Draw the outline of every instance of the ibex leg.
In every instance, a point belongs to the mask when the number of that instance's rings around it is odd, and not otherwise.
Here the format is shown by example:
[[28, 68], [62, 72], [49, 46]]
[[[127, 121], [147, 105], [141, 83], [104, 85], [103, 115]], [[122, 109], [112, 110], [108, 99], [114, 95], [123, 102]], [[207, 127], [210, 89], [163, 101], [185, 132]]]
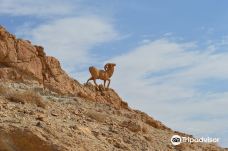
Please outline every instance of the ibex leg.
[[106, 80], [104, 80], [104, 87], [105, 89], [106, 81]]
[[89, 81], [93, 79], [92, 77], [88, 79], [86, 83], [87, 85]]
[[110, 82], [112, 80], [108, 79], [108, 84], [107, 88], [109, 88]]
[[96, 82], [96, 79], [93, 79], [94, 82], [96, 86], [98, 86]]

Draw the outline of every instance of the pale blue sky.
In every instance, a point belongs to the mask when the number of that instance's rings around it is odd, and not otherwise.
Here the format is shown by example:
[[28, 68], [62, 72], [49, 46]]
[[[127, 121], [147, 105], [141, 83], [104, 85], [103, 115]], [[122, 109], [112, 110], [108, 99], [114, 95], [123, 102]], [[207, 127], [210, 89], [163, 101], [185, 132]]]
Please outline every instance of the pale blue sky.
[[193, 0], [189, 1], [179, 0], [166, 1], [162, 0], [144, 0], [140, 1], [134, 0], [114, 0], [110, 1], [104, 0], [65, 0], [64, 2], [60, 0], [41, 0], [37, 1], [29, 0], [0, 0], [0, 24], [4, 26], [11, 32], [22, 38], [29, 39], [35, 44], [43, 45], [48, 55], [52, 55], [60, 59], [65, 70], [71, 75], [82, 83], [86, 81], [89, 76], [87, 69], [89, 65], [95, 65], [102, 68], [105, 62], [111, 61], [117, 63], [117, 67], [111, 85], [129, 104], [131, 107], [139, 109], [151, 115], [173, 129], [192, 134], [198, 137], [206, 136], [219, 137], [221, 145], [228, 147], [228, 72], [227, 68], [228, 62], [228, 1], [224, 0], [217, 1], [215, 0]]

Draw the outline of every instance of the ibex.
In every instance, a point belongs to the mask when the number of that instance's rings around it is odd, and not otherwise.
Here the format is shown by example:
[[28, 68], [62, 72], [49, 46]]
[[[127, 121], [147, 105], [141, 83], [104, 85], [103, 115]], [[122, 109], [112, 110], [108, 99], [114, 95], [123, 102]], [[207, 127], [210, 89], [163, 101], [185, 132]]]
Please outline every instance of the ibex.
[[86, 83], [87, 85], [90, 80], [93, 80], [96, 86], [98, 86], [96, 82], [96, 79], [99, 79], [104, 81], [104, 88], [106, 84], [106, 80], [107, 81], [109, 82], [107, 88], [109, 87], [111, 79], [110, 81], [110, 77], [113, 75], [114, 69], [114, 67], [117, 65], [113, 63], [108, 63], [104, 66], [104, 70], [99, 70], [95, 67], [93, 66], [89, 67], [89, 71], [91, 74], [91, 76], [87, 81]]

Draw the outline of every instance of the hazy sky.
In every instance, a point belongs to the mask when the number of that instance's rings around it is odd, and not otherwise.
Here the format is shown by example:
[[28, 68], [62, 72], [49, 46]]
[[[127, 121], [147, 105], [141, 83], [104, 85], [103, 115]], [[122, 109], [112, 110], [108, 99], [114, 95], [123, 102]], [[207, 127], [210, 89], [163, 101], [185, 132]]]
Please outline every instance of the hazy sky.
[[100, 68], [107, 62], [115, 62], [117, 65], [116, 70], [112, 78], [111, 86], [128, 102], [131, 107], [144, 111], [173, 129], [192, 134], [198, 137], [219, 137], [221, 145], [228, 147], [228, 44], [228, 1], [224, 0], [188, 0], [190, 1], [178, 0], [167, 1], [161, 0], [114, 0], [110, 1], [104, 0], [36, 0], [0, 0], [0, 24], [4, 26], [11, 32], [22, 38], [29, 39], [32, 43], [44, 46], [47, 53], [60, 59], [63, 67], [69, 74], [83, 83], [89, 78], [88, 66], [94, 65]]

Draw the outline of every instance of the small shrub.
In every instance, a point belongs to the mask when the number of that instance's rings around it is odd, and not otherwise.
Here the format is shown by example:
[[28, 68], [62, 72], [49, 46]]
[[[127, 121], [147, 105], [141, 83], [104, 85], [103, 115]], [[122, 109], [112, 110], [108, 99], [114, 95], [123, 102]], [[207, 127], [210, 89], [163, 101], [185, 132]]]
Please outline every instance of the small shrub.
[[142, 127], [142, 132], [144, 133], [148, 133], [148, 129], [144, 124]]
[[159, 128], [160, 127], [160, 123], [157, 123], [159, 122], [151, 118], [147, 118], [145, 122], [146, 123], [151, 126], [155, 128]]
[[87, 116], [99, 122], [105, 122], [106, 118], [106, 115], [98, 112], [93, 111], [89, 110], [91, 111], [87, 111], [86, 114]]
[[1, 95], [5, 93], [6, 92], [6, 88], [2, 85], [0, 85], [0, 93]]
[[169, 129], [167, 127], [163, 125], [160, 121], [155, 120], [152, 118], [148, 116], [146, 116], [145, 123], [155, 128], [163, 130], [165, 129]]
[[86, 93], [80, 91], [80, 92], [77, 93], [77, 96], [83, 98], [87, 98], [88, 96], [87, 97]]
[[9, 94], [13, 91], [12, 90], [2, 85], [0, 85], [0, 95], [2, 96], [6, 96], [4, 97], [11, 95]]
[[10, 94], [7, 98], [11, 101], [13, 102], [25, 104], [26, 103], [35, 104], [39, 107], [45, 108], [45, 104], [43, 102], [43, 98], [38, 94], [32, 91], [20, 92], [16, 92], [15, 90], [14, 92]]
[[123, 121], [121, 124], [122, 127], [126, 127], [127, 128], [131, 131], [133, 132], [137, 132], [141, 131], [142, 128], [139, 122], [130, 120], [125, 120], [127, 121]]

